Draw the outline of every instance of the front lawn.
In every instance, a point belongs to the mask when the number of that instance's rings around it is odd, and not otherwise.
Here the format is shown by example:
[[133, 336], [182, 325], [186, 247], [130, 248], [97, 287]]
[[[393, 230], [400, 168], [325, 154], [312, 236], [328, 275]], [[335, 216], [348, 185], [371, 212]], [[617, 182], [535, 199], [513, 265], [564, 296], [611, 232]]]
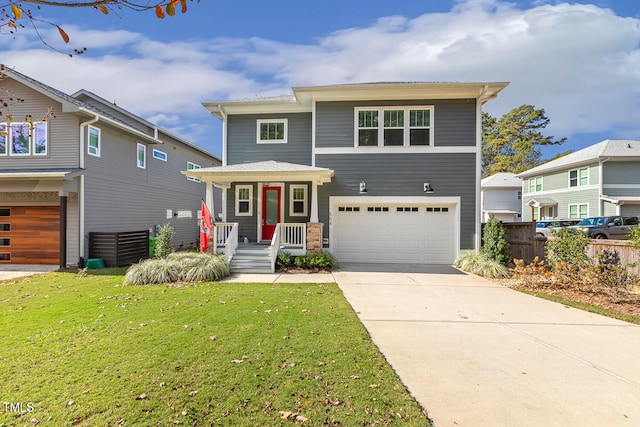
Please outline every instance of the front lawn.
[[53, 273], [0, 282], [0, 324], [3, 346], [0, 362], [0, 425], [127, 425], [228, 425], [269, 426], [295, 423], [312, 426], [407, 425], [429, 425], [429, 421], [369, 338], [367, 333], [335, 284], [254, 284], [220, 283], [181, 286], [122, 286], [123, 273], [111, 276]]

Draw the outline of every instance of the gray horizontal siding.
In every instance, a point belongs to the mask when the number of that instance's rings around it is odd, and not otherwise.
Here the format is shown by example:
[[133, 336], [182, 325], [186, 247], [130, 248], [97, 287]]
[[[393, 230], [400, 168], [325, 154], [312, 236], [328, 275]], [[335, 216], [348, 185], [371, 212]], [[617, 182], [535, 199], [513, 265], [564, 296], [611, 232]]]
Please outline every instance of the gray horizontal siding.
[[[239, 182], [233, 184], [230, 189], [227, 190], [227, 222], [237, 222], [239, 227], [238, 231], [238, 235], [241, 241], [245, 237], [254, 242], [257, 240], [257, 216], [258, 206], [257, 183]], [[253, 185], [252, 197], [252, 211], [251, 216], [235, 216], [235, 197], [236, 185]]]
[[434, 196], [461, 196], [461, 226], [460, 245], [461, 249], [473, 249], [475, 244], [476, 194], [476, 156], [472, 154], [414, 154], [386, 156], [382, 155], [318, 155], [316, 162], [318, 167], [333, 168], [335, 175], [331, 182], [320, 186], [318, 203], [320, 221], [325, 224], [325, 235], [328, 235], [329, 213], [329, 196], [357, 196], [359, 192], [359, 183], [365, 180], [367, 187], [367, 196], [416, 196], [428, 198], [423, 191], [423, 183], [429, 181], [435, 190]]
[[[201, 206], [201, 201], [205, 196], [205, 184], [189, 181], [179, 172], [187, 169], [187, 160], [205, 167], [213, 165], [214, 159], [200, 152], [168, 139], [166, 144], [147, 144], [146, 170], [138, 168], [136, 162], [136, 140], [106, 126], [101, 126], [101, 157], [86, 155], [85, 191], [86, 233], [93, 231], [125, 231], [153, 229], [157, 225], [168, 223], [174, 227], [174, 237], [171, 245], [184, 248], [197, 244], [199, 231], [197, 213]], [[214, 216], [221, 212], [221, 190], [214, 189]], [[167, 153], [168, 158], [167, 162], [152, 158], [152, 148], [157, 148]], [[173, 216], [173, 212], [181, 214], [177, 217]]]
[[603, 172], [604, 184], [640, 184], [640, 161], [608, 161], [603, 164]]
[[[15, 122], [24, 122], [25, 116], [30, 115], [32, 120], [39, 121], [51, 107], [55, 117], [47, 119], [48, 143], [48, 154], [44, 156], [0, 156], [0, 169], [51, 168], [77, 168], [79, 164], [79, 118], [71, 113], [63, 113], [61, 104], [11, 79], [2, 80], [2, 86], [16, 96], [24, 99], [25, 101], [11, 106], [10, 110]], [[8, 112], [3, 108], [3, 114]], [[0, 119], [4, 123], [5, 119]]]
[[460, 99], [458, 100], [431, 100], [391, 101], [329, 102], [317, 102], [316, 107], [316, 147], [322, 148], [337, 147], [354, 147], [354, 108], [370, 106], [389, 106], [434, 105], [434, 116], [432, 122], [434, 126], [434, 137], [433, 146], [475, 146], [476, 140], [476, 106], [475, 99]]
[[589, 204], [589, 216], [595, 216], [600, 215], [599, 189], [595, 188], [588, 189], [576, 189], [571, 191], [555, 192], [530, 193], [523, 196], [522, 202], [523, 202], [522, 221], [532, 221], [531, 207], [526, 204], [532, 199], [549, 198], [557, 202], [557, 208], [556, 217], [561, 218], [569, 218], [569, 204]]
[[[311, 153], [312, 142], [311, 135], [312, 128], [311, 121], [311, 113], [296, 113], [298, 114], [253, 115], [229, 116], [227, 126], [227, 164], [273, 160], [307, 165], [311, 165], [312, 160]], [[288, 119], [288, 132], [286, 144], [257, 144], [257, 119]]]

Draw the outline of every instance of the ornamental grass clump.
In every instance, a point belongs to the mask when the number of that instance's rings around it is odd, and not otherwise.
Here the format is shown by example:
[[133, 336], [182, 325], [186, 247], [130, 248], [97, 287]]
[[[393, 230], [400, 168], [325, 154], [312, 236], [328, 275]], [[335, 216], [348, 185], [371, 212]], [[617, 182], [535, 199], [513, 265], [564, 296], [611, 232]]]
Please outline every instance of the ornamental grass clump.
[[229, 275], [230, 271], [223, 255], [217, 254], [190, 252], [182, 252], [180, 253], [172, 253], [163, 258], [154, 258], [131, 266], [125, 275], [123, 283], [127, 285], [141, 285], [170, 283], [178, 281], [189, 282], [196, 282], [217, 281]]
[[501, 263], [480, 252], [469, 252], [455, 259], [454, 266], [464, 271], [488, 278], [504, 278], [509, 276], [509, 270]]

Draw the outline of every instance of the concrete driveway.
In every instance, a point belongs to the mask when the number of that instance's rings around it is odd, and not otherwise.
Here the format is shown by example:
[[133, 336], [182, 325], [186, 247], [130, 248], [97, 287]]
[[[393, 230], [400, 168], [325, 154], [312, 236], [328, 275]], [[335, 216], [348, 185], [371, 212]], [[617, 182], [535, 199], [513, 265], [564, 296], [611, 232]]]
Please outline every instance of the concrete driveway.
[[33, 265], [11, 264], [0, 264], [0, 281], [5, 280], [32, 275], [35, 274], [43, 273], [57, 270], [59, 267], [55, 265]]
[[511, 427], [590, 426], [640, 426], [640, 326], [581, 311], [520, 293], [475, 276], [467, 275], [447, 266], [346, 264], [333, 274], [337, 282], [377, 345], [410, 391], [428, 412], [436, 427], [449, 426], [507, 426]]

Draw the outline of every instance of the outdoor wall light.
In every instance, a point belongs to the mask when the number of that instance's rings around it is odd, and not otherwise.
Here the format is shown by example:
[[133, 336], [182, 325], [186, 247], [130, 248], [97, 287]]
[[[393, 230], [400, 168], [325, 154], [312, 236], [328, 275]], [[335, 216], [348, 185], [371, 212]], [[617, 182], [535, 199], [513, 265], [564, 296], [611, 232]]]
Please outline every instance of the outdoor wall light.
[[363, 181], [361, 181], [359, 187], [359, 191], [361, 194], [366, 193], [367, 193], [366, 183]]
[[424, 193], [433, 193], [434, 191], [433, 187], [431, 186], [430, 182], [425, 182], [424, 185]]

